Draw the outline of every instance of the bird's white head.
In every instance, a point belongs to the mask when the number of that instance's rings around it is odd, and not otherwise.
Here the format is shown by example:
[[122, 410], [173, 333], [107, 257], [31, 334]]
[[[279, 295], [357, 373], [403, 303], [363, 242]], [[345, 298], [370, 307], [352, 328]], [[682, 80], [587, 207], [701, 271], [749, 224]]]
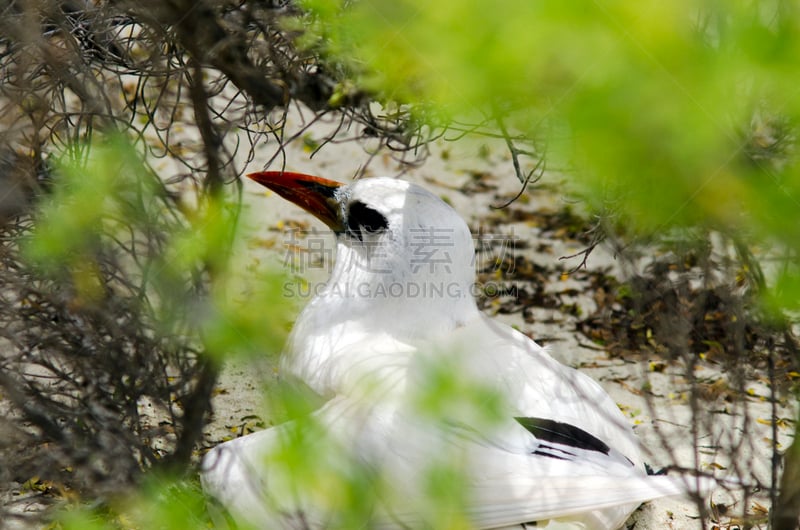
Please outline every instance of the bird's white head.
[[[385, 177], [367, 178], [346, 184], [303, 174], [287, 172], [259, 172], [248, 176], [312, 213], [331, 228], [337, 236], [337, 257], [329, 283], [307, 310], [324, 312], [327, 320], [344, 319], [408, 337], [435, 334], [460, 325], [477, 313], [472, 291], [475, 278], [473, 241], [466, 223], [447, 203], [421, 187], [405, 181]], [[433, 329], [433, 321], [440, 329]]]

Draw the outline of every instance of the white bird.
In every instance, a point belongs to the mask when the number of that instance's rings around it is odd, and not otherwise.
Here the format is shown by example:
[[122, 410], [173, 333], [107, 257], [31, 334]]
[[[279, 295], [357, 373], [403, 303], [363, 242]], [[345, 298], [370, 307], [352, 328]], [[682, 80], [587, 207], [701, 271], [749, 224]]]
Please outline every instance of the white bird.
[[[373, 528], [431, 528], [433, 524], [425, 480], [437, 465], [457, 463], [458, 486], [463, 488], [462, 516], [472, 528], [497, 528], [536, 522], [536, 528], [617, 529], [641, 502], [694, 489], [680, 478], [647, 475], [633, 431], [615, 403], [593, 379], [554, 360], [543, 348], [517, 330], [492, 321], [478, 310], [474, 296], [474, 245], [467, 224], [447, 203], [417, 185], [386, 177], [362, 179], [347, 185], [317, 177], [289, 172], [259, 172], [248, 176], [318, 217], [337, 234], [337, 258], [328, 283], [301, 313], [291, 333], [281, 373], [301, 380], [327, 401], [307, 422], [299, 420], [217, 445], [204, 459], [203, 488], [227, 510], [234, 520], [259, 528], [308, 528], [347, 527], [345, 493], [325, 488], [326, 473], [353, 473], [342, 462], [355, 462], [368, 480], [374, 480], [366, 526]], [[284, 447], [304, 444], [311, 452], [329, 450], [337, 456], [302, 469], [298, 463], [286, 464]], [[297, 480], [302, 472], [321, 475]], [[450, 386], [463, 389], [447, 396]]]

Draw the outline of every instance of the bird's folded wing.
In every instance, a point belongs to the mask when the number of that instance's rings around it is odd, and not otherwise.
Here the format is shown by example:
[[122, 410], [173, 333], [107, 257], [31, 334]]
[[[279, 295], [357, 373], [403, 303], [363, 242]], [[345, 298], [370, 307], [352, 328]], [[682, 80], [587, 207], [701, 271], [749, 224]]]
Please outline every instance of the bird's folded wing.
[[615, 477], [605, 476], [553, 477], [541, 478], [521, 476], [507, 476], [483, 481], [473, 488], [475, 503], [471, 511], [471, 517], [478, 528], [490, 528], [507, 524], [556, 518], [639, 503], [666, 496], [686, 494], [688, 487], [682, 479], [663, 476], [656, 477], [648, 476]]
[[[616, 528], [624, 522], [630, 512], [640, 503], [660, 497], [686, 494], [690, 487], [681, 478], [661, 476], [621, 477], [597, 476], [538, 477], [520, 476], [506, 476], [482, 481], [471, 488], [472, 504], [467, 511], [470, 521], [477, 529], [490, 529], [538, 521], [543, 523], [553, 519], [573, 522], [574, 528]], [[405, 525], [413, 525], [418, 522], [415, 514], [394, 511], [385, 519], [376, 523], [376, 528], [387, 529]]]

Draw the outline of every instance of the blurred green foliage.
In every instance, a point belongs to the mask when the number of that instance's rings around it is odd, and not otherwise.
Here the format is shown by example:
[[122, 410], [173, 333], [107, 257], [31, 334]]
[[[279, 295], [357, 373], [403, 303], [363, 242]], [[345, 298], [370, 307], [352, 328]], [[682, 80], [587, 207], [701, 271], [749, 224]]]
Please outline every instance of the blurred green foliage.
[[[133, 379], [141, 377], [163, 377], [165, 383], [157, 388], [175, 388], [193, 382], [205, 360], [218, 364], [226, 360], [245, 357], [270, 358], [281, 350], [294, 315], [294, 304], [282, 297], [283, 274], [247, 266], [245, 252], [248, 235], [242, 228], [239, 198], [170, 190], [147, 165], [135, 146], [123, 137], [111, 135], [90, 143], [78, 145], [54, 158], [52, 184], [39, 203], [31, 233], [23, 240], [22, 257], [71, 299], [70, 307], [77, 312], [115, 312], [124, 307], [140, 315], [133, 322], [146, 330], [126, 330], [121, 322], [115, 333], [147, 333], [173, 346], [162, 351], [133, 351], [130, 363], [114, 367]], [[105, 499], [100, 510], [68, 504], [53, 526], [57, 528], [207, 528], [211, 525], [205, 511], [205, 501], [197, 481], [188, 481], [145, 469], [143, 486], [131, 495]], [[151, 358], [164, 358], [163, 370], [154, 374], [148, 371]], [[180, 397], [168, 394], [155, 396], [169, 403]], [[197, 392], [212, 393], [213, 387], [197, 387]], [[181, 433], [180, 418], [172, 426]], [[148, 380], [138, 386], [150, 389]], [[83, 356], [84, 362], [93, 363], [92, 358]], [[178, 418], [189, 417], [185, 410]]]
[[378, 499], [386, 494], [388, 485], [382, 481], [377, 470], [364, 464], [352, 440], [343, 441], [332, 436], [333, 429], [325, 425], [314, 416], [297, 417], [285, 432], [285, 435], [264, 463], [264, 470], [270, 474], [271, 487], [266, 496], [287, 498], [290, 492], [303, 502], [299, 505], [283, 505], [290, 509], [303, 509], [311, 521], [325, 520], [327, 529], [369, 528], [369, 522], [375, 511]]
[[[546, 145], [550, 157], [583, 187], [588, 202], [600, 210], [609, 199], [624, 217], [627, 229], [635, 233], [662, 233], [673, 227], [700, 226], [738, 236], [753, 236], [781, 246], [793, 257], [800, 249], [800, 174], [795, 154], [800, 78], [800, 5], [780, 0], [637, 1], [601, 0], [568, 2], [504, 0], [489, 4], [477, 1], [369, 0], [351, 3], [336, 0], [305, 0], [301, 3], [318, 17], [305, 44], [325, 51], [348, 65], [360, 83], [391, 100], [416, 105], [433, 103], [452, 117], [475, 116], [478, 111], [490, 120], [500, 116], [514, 130]], [[794, 281], [782, 282], [783, 290], [772, 289], [771, 299], [788, 308], [798, 308], [800, 293]], [[796, 278], [794, 267], [786, 273]]]
[[237, 200], [225, 197], [206, 196], [188, 200], [168, 191], [156, 175], [149, 171], [135, 148], [122, 137], [111, 138], [67, 152], [55, 163], [58, 176], [51, 194], [43, 201], [35, 228], [24, 249], [26, 256], [49, 274], [70, 281], [76, 291], [76, 297], [87, 302], [112, 293], [121, 286], [112, 281], [103, 286], [100, 272], [111, 249], [128, 256], [118, 264], [127, 282], [134, 285], [152, 316], [151, 325], [165, 333], [196, 333], [207, 354], [221, 360], [242, 354], [253, 355], [276, 354], [282, 347], [294, 313], [292, 304], [280, 303], [283, 275], [269, 270], [249, 271], [237, 254], [246, 237], [240, 230], [240, 207]]
[[503, 395], [494, 387], [481, 380], [479, 374], [470, 373], [463, 367], [464, 361], [458, 350], [450, 352], [437, 352], [436, 356], [422, 360], [420, 367], [415, 370], [414, 390], [411, 399], [416, 412], [422, 417], [435, 422], [441, 422], [450, 419], [485, 430], [491, 429], [506, 418], [506, 411], [511, 409]]
[[[282, 409], [283, 415], [270, 415], [284, 432], [279, 441], [265, 457], [263, 470], [269, 474], [267, 496], [283, 507], [289, 492], [296, 492], [301, 506], [308, 505], [311, 521], [324, 517], [326, 529], [370, 528], [386, 518], [401, 520], [413, 527], [452, 529], [471, 529], [467, 508], [471, 505], [467, 473], [470, 455], [468, 448], [444, 436], [430, 436], [462, 428], [472, 432], [487, 433], [502, 425], [507, 407], [503, 396], [477, 374], [465, 373], [457, 352], [419, 352], [423, 363], [415, 369], [418, 379], [403, 388], [397, 400], [387, 399], [385, 382], [379, 374], [375, 381], [363, 383], [359, 388], [366, 394], [347, 402], [343, 416], [318, 416], [312, 413], [322, 404], [318, 396], [316, 402], [293, 381], [270, 393], [268, 407]], [[395, 459], [382, 461], [394, 452], [384, 446], [395, 444], [416, 448], [418, 462]], [[385, 440], [374, 435], [395, 422], [410, 422]], [[407, 465], [415, 466], [416, 475], [408, 475]], [[382, 415], [380, 422], [369, 419], [372, 414]]]
[[[508, 0], [489, 3], [472, 0], [367, 0], [350, 4], [341, 0], [303, 0], [302, 5], [314, 15], [303, 41], [351, 68], [358, 85], [377, 91], [385, 101], [437, 106], [440, 115], [455, 117], [482, 113], [490, 121], [500, 117], [516, 131], [547, 144], [549, 154], [584, 186], [585, 197], [599, 210], [610, 196], [635, 232], [658, 233], [675, 227], [698, 226], [776, 243], [794, 257], [800, 250], [800, 177], [794, 147], [800, 104], [800, 14], [795, 3], [776, 0], [637, 1], [603, 0], [573, 2]], [[52, 272], [70, 278], [81, 296], [90, 301], [104, 294], [95, 279], [101, 242], [122, 232], [167, 226], [164, 250], [135, 271], [147, 286], [156, 321], [167, 327], [190, 321], [207, 353], [217, 360], [239, 353], [255, 355], [279, 351], [291, 318], [281, 296], [279, 275], [248, 279], [235, 264], [239, 205], [211, 196], [179, 213], [167, 207], [163, 187], [143, 167], [133, 148], [119, 140], [90, 148], [86, 160], [63, 159], [58, 166], [64, 180], [58, 182], [27, 249], [28, 256]], [[385, 494], [383, 480], [367, 467], [346, 465], [319, 448], [326, 435], [312, 420], [301, 422], [275, 456], [303, 488], [341, 510], [335, 525], [345, 529], [368, 522], [374, 501]], [[114, 519], [79, 510], [65, 515], [61, 528], [187, 528], [208, 526], [196, 484], [156, 483], [118, 507]], [[434, 421], [455, 417], [489, 425], [498, 418], [502, 400], [442, 364], [424, 372], [426, 379], [414, 401], [420, 415]], [[429, 504], [422, 512], [436, 529], [469, 527], [462, 515], [467, 502], [458, 455], [450, 455], [419, 475]], [[775, 308], [798, 308], [800, 284], [795, 264], [788, 260], [768, 296]], [[285, 405], [291, 415], [309, 412], [289, 396]], [[194, 295], [193, 282], [210, 284], [208, 297]]]
[[[53, 189], [42, 201], [32, 235], [26, 242], [23, 255], [46, 274], [70, 287], [81, 308], [100, 308], [107, 297], [138, 295], [154, 333], [176, 336], [197, 344], [202, 355], [217, 362], [233, 358], [263, 358], [281, 350], [294, 312], [283, 296], [283, 275], [247, 266], [245, 225], [239, 204], [225, 197], [203, 196], [190, 201], [170, 192], [143, 162], [135, 147], [121, 137], [113, 137], [71, 150], [56, 162]], [[264, 385], [270, 424], [284, 425], [284, 435], [265, 458], [272, 493], [299, 492], [328, 518], [329, 528], [369, 527], [381, 505], [437, 528], [468, 528], [464, 454], [446, 442], [421, 471], [414, 486], [426, 493], [411, 505], [382, 468], [359, 451], [359, 446], [333, 437], [313, 413], [324, 400], [295, 381]], [[115, 494], [94, 505], [81, 504], [88, 499], [74, 498], [63, 506], [50, 527], [58, 530], [89, 529], [97, 530], [155, 528], [178, 529], [215, 527], [198, 480], [151, 471], [144, 474], [140, 487], [126, 495]], [[456, 351], [449, 355], [433, 355], [419, 371], [420, 378], [409, 396], [410, 416], [439, 427], [456, 421], [476, 430], [492, 429], [501, 420], [504, 403], [499, 394], [458, 369]]]
[[149, 476], [140, 489], [129, 496], [117, 498], [101, 509], [94, 509], [83, 506], [68, 506], [61, 513], [55, 522], [48, 526], [48, 530], [122, 530], [145, 529], [204, 529], [213, 527], [205, 505], [206, 501], [198, 481], [176, 479], [163, 476]]

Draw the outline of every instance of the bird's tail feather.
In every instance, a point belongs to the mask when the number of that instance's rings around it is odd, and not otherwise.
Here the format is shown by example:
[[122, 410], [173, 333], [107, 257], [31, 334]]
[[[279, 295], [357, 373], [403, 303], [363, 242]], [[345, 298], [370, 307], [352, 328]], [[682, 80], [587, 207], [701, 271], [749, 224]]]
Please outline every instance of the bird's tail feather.
[[478, 528], [491, 528], [528, 521], [544, 520], [589, 514], [607, 521], [609, 526], [613, 528], [617, 518], [624, 518], [639, 503], [663, 497], [687, 494], [693, 492], [702, 493], [712, 488], [716, 484], [714, 480], [705, 478], [700, 479], [662, 476], [657, 477], [647, 476], [615, 477], [603, 476], [573, 476], [569, 477], [543, 477], [538, 479], [527, 477], [507, 477], [495, 481], [489, 480], [475, 488], [475, 506], [470, 516]]

